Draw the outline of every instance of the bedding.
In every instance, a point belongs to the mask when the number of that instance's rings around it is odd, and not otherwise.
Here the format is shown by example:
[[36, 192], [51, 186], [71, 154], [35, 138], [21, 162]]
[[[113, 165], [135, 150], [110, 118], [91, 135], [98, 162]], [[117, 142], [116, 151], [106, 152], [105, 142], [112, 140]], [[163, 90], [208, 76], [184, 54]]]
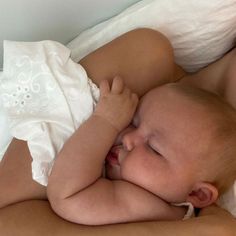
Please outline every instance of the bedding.
[[236, 0], [219, 0], [209, 1], [201, 0], [197, 1], [193, 0], [173, 0], [169, 1], [163, 0], [143, 0], [132, 6], [120, 14], [82, 33], [67, 45], [72, 51], [72, 59], [78, 61], [87, 54], [129, 30], [142, 27], [152, 28], [161, 32], [171, 41], [174, 50], [176, 62], [189, 72], [193, 72], [220, 58], [225, 53], [232, 48], [236, 35]]
[[[143, 0], [132, 6], [118, 15], [85, 31], [73, 40], [67, 45], [71, 52], [71, 57], [76, 62], [94, 50], [122, 34], [132, 29], [144, 27], [150, 28], [158, 30], [168, 37], [172, 44], [174, 50], [176, 62], [189, 72], [194, 72], [223, 56], [229, 50], [230, 50], [235, 42], [236, 34], [236, 0], [227, 0], [223, 1], [219, 0], [212, 1], [198, 0], [200, 1], [190, 0], [173, 0], [169, 1], [163, 0]], [[2, 156], [7, 146], [11, 139], [11, 135], [9, 133], [8, 122], [1, 108], [1, 103], [0, 106], [0, 157]], [[219, 200], [219, 204], [230, 211], [236, 216], [236, 183], [225, 196]]]

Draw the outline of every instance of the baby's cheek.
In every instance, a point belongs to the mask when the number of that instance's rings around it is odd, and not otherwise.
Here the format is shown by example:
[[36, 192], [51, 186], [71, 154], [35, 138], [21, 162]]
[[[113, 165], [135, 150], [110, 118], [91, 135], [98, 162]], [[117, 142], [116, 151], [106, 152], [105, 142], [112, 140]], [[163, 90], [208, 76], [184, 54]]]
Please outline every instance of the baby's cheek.
[[142, 178], [145, 174], [143, 173], [147, 172], [144, 170], [145, 166], [143, 165], [142, 161], [135, 157], [128, 157], [130, 158], [126, 158], [122, 163], [121, 173], [122, 179], [126, 180], [130, 182], [138, 184], [140, 182], [140, 178]]

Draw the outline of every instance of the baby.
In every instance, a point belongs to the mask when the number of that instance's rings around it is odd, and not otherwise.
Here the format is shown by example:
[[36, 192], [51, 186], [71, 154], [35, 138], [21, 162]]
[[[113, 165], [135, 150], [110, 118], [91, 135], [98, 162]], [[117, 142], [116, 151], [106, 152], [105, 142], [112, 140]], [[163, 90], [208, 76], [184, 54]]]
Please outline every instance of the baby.
[[[65, 144], [58, 156], [52, 170], [47, 190], [50, 203], [55, 212], [63, 218], [76, 223], [93, 225], [152, 220], [172, 220], [183, 219], [187, 209], [176, 205], [180, 203], [189, 202], [196, 208], [203, 208], [215, 202], [220, 194], [224, 193], [233, 183], [236, 176], [236, 150], [235, 146], [236, 138], [236, 114], [233, 108], [213, 94], [194, 88], [177, 84], [169, 84], [153, 89], [144, 96], [136, 109], [138, 98], [124, 84], [120, 78], [114, 78], [111, 88], [106, 80], [100, 83], [100, 98], [94, 113], [83, 123]], [[104, 160], [106, 168], [106, 178], [101, 176]]]

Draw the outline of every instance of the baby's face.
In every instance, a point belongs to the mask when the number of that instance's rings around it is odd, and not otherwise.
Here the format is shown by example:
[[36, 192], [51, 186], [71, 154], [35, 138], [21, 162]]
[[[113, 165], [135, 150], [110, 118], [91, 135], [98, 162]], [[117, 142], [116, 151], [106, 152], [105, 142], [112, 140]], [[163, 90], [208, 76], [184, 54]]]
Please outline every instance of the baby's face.
[[184, 201], [191, 190], [194, 183], [199, 180], [199, 177], [202, 166], [201, 162], [202, 158], [208, 151], [209, 146], [211, 146], [211, 134], [210, 130], [211, 122], [208, 118], [208, 114], [202, 107], [197, 105], [182, 95], [180, 95], [169, 85], [165, 85], [149, 92], [141, 101], [133, 120], [133, 124], [121, 133], [120, 138], [120, 144], [113, 147], [106, 160], [107, 176], [111, 179], [122, 179], [133, 183], [151, 192], [169, 202], [180, 202]]

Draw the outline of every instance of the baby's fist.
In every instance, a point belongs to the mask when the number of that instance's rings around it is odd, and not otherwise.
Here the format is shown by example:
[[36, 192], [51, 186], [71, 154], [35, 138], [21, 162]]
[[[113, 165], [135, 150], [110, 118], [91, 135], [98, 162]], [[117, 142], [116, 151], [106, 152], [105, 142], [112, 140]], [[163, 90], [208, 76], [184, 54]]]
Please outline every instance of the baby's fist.
[[102, 117], [114, 127], [119, 132], [126, 127], [130, 123], [132, 119], [138, 103], [138, 96], [129, 89], [125, 85], [123, 81], [120, 77], [115, 77], [112, 82], [111, 88], [107, 80], [102, 81], [100, 85], [100, 98], [97, 106], [95, 111], [95, 115]]

